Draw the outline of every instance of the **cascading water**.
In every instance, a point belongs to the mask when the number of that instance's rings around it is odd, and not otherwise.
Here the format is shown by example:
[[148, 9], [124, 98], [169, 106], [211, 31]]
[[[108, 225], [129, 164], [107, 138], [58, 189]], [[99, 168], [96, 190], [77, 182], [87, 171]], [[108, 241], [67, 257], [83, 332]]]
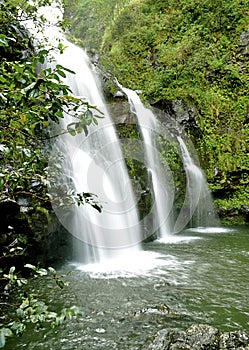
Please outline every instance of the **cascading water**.
[[[49, 65], [53, 67], [59, 64], [68, 70], [63, 82], [70, 87], [73, 97], [80, 98], [97, 108], [96, 113], [99, 117], [103, 114], [103, 118], [98, 119], [98, 125], [89, 125], [87, 137], [83, 132], [74, 136], [64, 132], [69, 124], [76, 121], [70, 111], [65, 112], [64, 117], [61, 121], [59, 126], [52, 126], [51, 135], [60, 134], [55, 140], [52, 150], [51, 161], [49, 165], [49, 179], [52, 184], [51, 191], [51, 196], [62, 196], [62, 200], [59, 205], [53, 204], [54, 211], [62, 224], [76, 239], [76, 250], [78, 254], [77, 260], [86, 263], [94, 263], [125, 255], [139, 252], [142, 239], [139, 218], [137, 212], [136, 201], [127, 171], [119, 141], [116, 133], [114, 125], [100, 91], [99, 81], [84, 50], [67, 41], [55, 24], [61, 15], [59, 7], [55, 6], [40, 8], [40, 14], [48, 18], [50, 25], [45, 28], [43, 34], [48, 38], [48, 42], [55, 46], [59, 39], [60, 45], [64, 47], [63, 54], [55, 52]], [[98, 196], [96, 201], [102, 204], [103, 208], [101, 214], [90, 205], [78, 206], [69, 202], [63, 203], [63, 195], [72, 193], [72, 189], [75, 194], [84, 192], [93, 193]], [[33, 24], [29, 22], [28, 29], [35, 33], [37, 41], [44, 39], [37, 35]], [[71, 69], [75, 74], [69, 72]]]
[[147, 168], [151, 177], [153, 197], [154, 202], [152, 210], [153, 218], [153, 234], [156, 230], [160, 237], [166, 237], [172, 233], [170, 214], [173, 205], [174, 195], [174, 187], [170, 170], [165, 168], [162, 164], [156, 142], [156, 137], [162, 133], [162, 130], [158, 124], [156, 117], [150, 109], [144, 107], [138, 95], [135, 91], [125, 88], [118, 84], [121, 89], [127, 96], [131, 107], [131, 111], [136, 115], [139, 127], [141, 131], [144, 143], [145, 160]]
[[[65, 227], [76, 237], [87, 244], [88, 248], [83, 254], [86, 262], [93, 261], [98, 261], [122, 254], [125, 249], [139, 249], [141, 238], [139, 219], [137, 213], [136, 204], [130, 180], [126, 170], [120, 145], [113, 123], [100, 93], [97, 79], [83, 50], [68, 42], [65, 42], [67, 48], [63, 54], [57, 57], [57, 63], [73, 70], [76, 74], [68, 74], [66, 82], [73, 91], [74, 96], [84, 96], [91, 105], [96, 106], [104, 114], [104, 118], [100, 120], [98, 126], [90, 126], [87, 137], [81, 134], [74, 136], [67, 134], [59, 137], [56, 148], [63, 150], [65, 162], [62, 166], [65, 172], [65, 181], [71, 180], [77, 193], [85, 192], [96, 193], [98, 197], [98, 201], [104, 205], [101, 215], [92, 206], [71, 207], [70, 218], [60, 208], [56, 208], [57, 214]], [[62, 124], [62, 129], [65, 129], [67, 124], [73, 120], [66, 114]]]
[[183, 140], [180, 136], [176, 137], [180, 147], [180, 152], [186, 176], [186, 193], [183, 205], [175, 221], [171, 216], [173, 216], [171, 211], [174, 204], [174, 183], [170, 168], [165, 166], [162, 162], [156, 141], [159, 134], [168, 137], [168, 134], [164, 132], [165, 127], [160, 123], [154, 113], [149, 109], [144, 107], [138, 95], [135, 91], [125, 88], [117, 82], [118, 85], [126, 95], [130, 104], [131, 110], [136, 116], [144, 141], [144, 148], [146, 156], [146, 165], [151, 175], [152, 184], [154, 196], [153, 217], [153, 232], [157, 230], [162, 241], [167, 241], [172, 233], [177, 233], [184, 229], [189, 224], [195, 227], [212, 227], [219, 225], [219, 221], [216, 217], [212, 199], [203, 170], [194, 162]]
[[174, 227], [175, 234], [185, 228], [187, 224], [191, 221], [191, 226], [198, 227], [213, 227], [219, 225], [219, 221], [215, 214], [212, 198], [203, 170], [199, 166], [195, 164], [191, 156], [183, 139], [178, 135], [177, 138], [180, 147], [183, 165], [186, 175], [187, 184], [186, 185], [186, 194], [184, 202], [176, 221]]
[[[56, 214], [60, 221], [77, 240], [78, 260], [87, 264], [101, 262], [104, 270], [113, 269], [113, 258], [119, 257], [118, 268], [123, 269], [129, 261], [134, 269], [134, 258], [139, 268], [151, 269], [155, 261], [141, 255], [140, 243], [145, 237], [141, 229], [141, 223], [145, 227], [145, 219], [140, 220], [137, 211], [137, 203], [140, 198], [135, 198], [132, 187], [126, 168], [119, 139], [116, 134], [115, 127], [100, 91], [100, 84], [85, 52], [65, 39], [54, 26], [46, 32], [52, 41], [59, 37], [61, 42], [66, 48], [63, 53], [55, 56], [53, 64], [59, 64], [76, 73], [68, 73], [64, 82], [71, 88], [73, 96], [84, 99], [104, 114], [104, 118], [99, 119], [99, 125], [89, 127], [87, 137], [83, 134], [72, 135], [65, 133], [57, 138], [53, 147], [54, 155], [62, 155], [59, 166], [61, 170], [58, 179], [61, 188], [65, 191], [72, 189], [77, 193], [87, 192], [98, 194], [98, 201], [104, 206], [101, 214], [89, 205], [79, 206], [74, 204], [63, 206], [53, 206]], [[196, 207], [200, 208], [200, 202], [203, 197], [204, 176], [201, 170], [192, 161], [183, 140], [178, 137], [187, 179], [187, 186], [185, 202], [174, 225], [171, 219], [171, 213], [174, 202], [174, 183], [171, 171], [167, 165], [161, 163], [161, 155], [157, 148], [158, 136], [165, 132], [151, 110], [144, 107], [136, 92], [119, 85], [129, 100], [132, 112], [136, 115], [143, 139], [146, 166], [152, 185], [151, 189], [153, 201], [150, 212], [147, 216], [148, 220], [153, 222], [150, 226], [151, 234], [155, 233], [162, 238], [168, 237], [172, 232], [178, 232], [184, 228], [194, 213]], [[61, 122], [59, 131], [67, 129], [68, 124], [72, 123], [72, 117], [68, 111]], [[51, 174], [55, 173], [54, 166], [53, 160], [50, 164]], [[112, 260], [109, 266], [102, 262]]]

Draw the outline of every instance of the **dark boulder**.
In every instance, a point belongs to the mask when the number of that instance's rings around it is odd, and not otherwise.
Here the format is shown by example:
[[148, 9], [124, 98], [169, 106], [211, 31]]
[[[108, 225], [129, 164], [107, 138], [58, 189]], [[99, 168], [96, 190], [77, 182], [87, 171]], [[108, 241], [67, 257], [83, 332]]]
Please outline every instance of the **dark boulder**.
[[232, 350], [249, 350], [249, 339], [247, 334], [243, 332], [239, 331], [229, 332], [221, 332], [216, 328], [209, 325], [197, 324], [189, 327], [186, 331], [182, 331], [169, 329], [164, 329], [158, 332], [152, 344], [149, 345], [148, 350], [178, 350], [182, 349], [187, 350]]
[[245, 217], [245, 222], [249, 222], [249, 206], [245, 205], [243, 206], [241, 206], [240, 210], [240, 214], [243, 215], [244, 219]]

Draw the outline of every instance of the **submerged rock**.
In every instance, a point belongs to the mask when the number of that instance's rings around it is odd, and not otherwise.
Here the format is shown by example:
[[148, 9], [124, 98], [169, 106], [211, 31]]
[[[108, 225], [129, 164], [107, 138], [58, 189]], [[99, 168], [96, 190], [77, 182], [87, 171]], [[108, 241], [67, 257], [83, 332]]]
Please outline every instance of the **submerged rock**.
[[216, 328], [209, 325], [197, 324], [189, 327], [186, 331], [182, 331], [169, 329], [163, 329], [159, 331], [154, 340], [152, 344], [149, 345], [148, 350], [219, 350], [237, 350], [249, 350], [249, 338], [247, 334], [243, 332], [239, 331], [229, 332], [221, 332]]
[[168, 306], [164, 304], [162, 305], [145, 308], [136, 312], [135, 311], [134, 318], [141, 320], [144, 320], [150, 318], [164, 317], [169, 318], [181, 318], [186, 316], [182, 314], [179, 314], [176, 310], [172, 309]]

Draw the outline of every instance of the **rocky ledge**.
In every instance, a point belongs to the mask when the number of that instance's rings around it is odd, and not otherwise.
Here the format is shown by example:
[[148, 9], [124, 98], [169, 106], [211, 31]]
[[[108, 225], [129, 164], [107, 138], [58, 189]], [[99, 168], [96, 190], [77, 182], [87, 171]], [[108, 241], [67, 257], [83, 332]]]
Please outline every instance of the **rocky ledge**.
[[220, 332], [217, 328], [207, 325], [198, 324], [190, 326], [186, 331], [182, 331], [169, 329], [164, 329], [159, 331], [151, 345], [146, 349], [151, 350], [220, 350], [236, 350], [249, 350], [249, 338], [247, 334], [241, 331], [225, 332]]

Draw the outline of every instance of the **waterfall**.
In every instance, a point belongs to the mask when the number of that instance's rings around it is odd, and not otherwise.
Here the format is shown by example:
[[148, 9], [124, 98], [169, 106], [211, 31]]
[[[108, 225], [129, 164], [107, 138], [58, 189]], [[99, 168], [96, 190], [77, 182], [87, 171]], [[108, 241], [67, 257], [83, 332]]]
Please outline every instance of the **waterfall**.
[[[116, 133], [114, 125], [100, 91], [99, 82], [85, 52], [80, 48], [65, 40], [67, 48], [63, 54], [57, 56], [57, 63], [74, 71], [75, 75], [68, 73], [66, 83], [72, 90], [75, 97], [83, 97], [92, 105], [97, 107], [105, 117], [100, 119], [98, 125], [90, 125], [87, 136], [80, 134], [73, 136], [66, 134], [59, 137], [54, 150], [62, 150], [64, 155], [64, 162], [62, 166], [64, 170], [64, 176], [66, 183], [70, 179], [76, 193], [87, 192], [98, 194], [98, 201], [104, 206], [101, 214], [90, 206], [74, 206], [70, 208], [70, 215], [61, 208], [56, 208], [57, 215], [65, 227], [82, 242], [86, 243], [87, 247], [83, 253], [85, 262], [105, 260], [124, 253], [124, 249], [134, 249], [138, 250], [142, 239], [134, 194], [124, 161], [120, 143]], [[62, 130], [71, 121], [71, 117], [66, 114], [61, 124]]]
[[[43, 32], [43, 38], [37, 31], [33, 23], [27, 21], [27, 27], [34, 35], [38, 43], [48, 37], [48, 46], [57, 46], [58, 42], [65, 48], [62, 54], [55, 50], [51, 60], [46, 64], [53, 67], [58, 64], [76, 73], [75, 74], [68, 72], [62, 80], [72, 90], [72, 97], [80, 98], [97, 108], [96, 115], [105, 117], [98, 119], [98, 125], [89, 125], [87, 137], [83, 132], [74, 136], [64, 132], [69, 124], [76, 121], [71, 111], [65, 111], [64, 116], [59, 125], [52, 125], [51, 130], [51, 136], [59, 134], [52, 147], [51, 158], [48, 168], [48, 180], [51, 185], [50, 192], [52, 198], [57, 198], [61, 196], [61, 201], [52, 201], [52, 205], [56, 215], [62, 224], [75, 238], [75, 250], [77, 254], [76, 260], [83, 263], [96, 263], [135, 252], [137, 254], [140, 250], [140, 243], [142, 239], [139, 217], [137, 211], [136, 200], [126, 167], [119, 140], [116, 133], [115, 127], [101, 92], [100, 83], [85, 51], [68, 41], [56, 26], [57, 19], [61, 17], [62, 13], [57, 4], [39, 9], [40, 16], [46, 16], [48, 23]], [[96, 201], [103, 205], [101, 214], [89, 204], [79, 206], [75, 203], [67, 202], [70, 195], [82, 192], [96, 194]]]
[[[99, 125], [89, 127], [89, 133], [87, 137], [81, 134], [74, 136], [66, 134], [59, 137], [55, 147], [56, 152], [62, 151], [65, 159], [63, 165], [65, 182], [72, 184], [77, 193], [84, 192], [97, 193], [99, 202], [103, 203], [103, 213], [99, 213], [93, 208], [89, 206], [80, 207], [74, 206], [65, 212], [61, 207], [55, 209], [57, 215], [62, 223], [80, 242], [85, 242], [84, 247], [79, 249], [82, 261], [87, 262], [105, 261], [131, 252], [140, 250], [140, 243], [144, 238], [144, 234], [141, 229], [150, 221], [150, 234], [156, 233], [159, 238], [167, 239], [172, 233], [177, 233], [182, 230], [190, 223], [195, 226], [214, 226], [215, 224], [212, 200], [203, 171], [194, 163], [182, 138], [176, 137], [179, 144], [184, 168], [186, 175], [186, 194], [184, 203], [176, 220], [173, 224], [171, 214], [174, 203], [174, 183], [172, 173], [168, 166], [163, 165], [157, 143], [158, 135], [165, 135], [161, 125], [152, 111], [144, 106], [135, 91], [122, 87], [123, 92], [127, 95], [132, 111], [136, 116], [142, 134], [146, 168], [151, 181], [151, 189], [153, 201], [150, 212], [145, 218], [140, 221], [137, 211], [137, 203], [125, 165], [120, 143], [116, 133], [114, 124], [101, 94], [100, 84], [85, 52], [64, 39], [64, 43], [67, 48], [63, 54], [57, 56], [57, 63], [74, 71], [76, 75], [68, 74], [66, 80], [73, 92], [74, 96], [83, 97], [102, 112], [105, 117], [99, 121]], [[71, 122], [71, 117], [65, 113], [65, 117], [61, 124], [62, 129]]]
[[[51, 184], [56, 179], [56, 183], [52, 186], [51, 193], [58, 195], [86, 192], [93, 193], [98, 196], [96, 200], [102, 204], [103, 208], [101, 214], [90, 205], [79, 206], [61, 201], [59, 205], [52, 204], [58, 218], [62, 224], [76, 239], [77, 260], [85, 264], [100, 262], [104, 268], [113, 270], [113, 258], [121, 258], [117, 264], [122, 269], [128, 262], [133, 269], [134, 264], [146, 269], [151, 262], [147, 255], [141, 255], [141, 241], [146, 237], [142, 229], [150, 222], [149, 229], [151, 235], [156, 233], [158, 237], [165, 238], [184, 229], [191, 219], [195, 217], [195, 225], [204, 226], [211, 224], [207, 219], [213, 211], [211, 198], [203, 172], [193, 161], [182, 138], [177, 137], [186, 174], [187, 184], [185, 200], [175, 223], [172, 219], [172, 209], [174, 205], [174, 191], [175, 187], [172, 172], [166, 161], [162, 162], [162, 156], [158, 147], [158, 139], [162, 136], [167, 138], [167, 132], [151, 110], [144, 106], [136, 92], [118, 85], [127, 96], [131, 107], [131, 111], [136, 115], [142, 138], [142, 142], [137, 142], [133, 150], [138, 146], [143, 146], [139, 156], [135, 155], [135, 159], [144, 161], [149, 181], [152, 201], [149, 212], [145, 218], [140, 219], [137, 210], [137, 204], [140, 198], [136, 198], [125, 164], [120, 141], [117, 136], [115, 126], [101, 92], [100, 82], [84, 50], [76, 46], [64, 38], [58, 29], [53, 25], [45, 31], [51, 42], [55, 42], [58, 38], [65, 48], [63, 54], [55, 54], [51, 64], [64, 66], [76, 74], [68, 72], [63, 82], [70, 87], [73, 97], [81, 98], [97, 108], [96, 112], [105, 115], [99, 121], [98, 125], [89, 125], [87, 135], [81, 133], [74, 136], [63, 132], [57, 137], [52, 149], [51, 161], [49, 167]], [[51, 133], [59, 133], [67, 129], [68, 125], [74, 121], [70, 111], [66, 111], [60, 125], [52, 128]], [[47, 8], [41, 14], [49, 13], [53, 23], [53, 16]], [[139, 257], [141, 264], [136, 264]]]
[[158, 237], [168, 237], [172, 232], [170, 213], [173, 206], [174, 192], [174, 187], [170, 169], [162, 165], [162, 163], [156, 142], [157, 135], [162, 135], [162, 130], [155, 116], [152, 111], [143, 105], [137, 93], [134, 91], [124, 87], [119, 84], [118, 85], [127, 96], [131, 107], [131, 111], [136, 115], [138, 124], [142, 134], [146, 166], [151, 178], [153, 198], [153, 204], [151, 212], [152, 216], [152, 233], [157, 232]]
[[159, 135], [168, 138], [168, 134], [165, 131], [165, 126], [160, 123], [154, 113], [143, 105], [138, 95], [135, 91], [125, 88], [117, 82], [118, 86], [126, 95], [130, 104], [130, 109], [136, 116], [143, 137], [146, 162], [146, 167], [151, 175], [151, 179], [154, 197], [154, 204], [152, 210], [153, 232], [157, 231], [157, 234], [161, 240], [166, 242], [170, 235], [180, 232], [188, 225], [196, 227], [210, 227], [219, 225], [219, 221], [215, 213], [211, 194], [203, 171], [194, 161], [191, 156], [183, 139], [179, 136], [175, 137], [180, 147], [180, 153], [186, 178], [186, 192], [184, 202], [175, 222], [172, 214], [174, 203], [174, 188], [175, 186], [170, 168], [162, 164], [162, 160], [160, 156], [160, 151], [156, 139]]
[[174, 232], [176, 233], [184, 229], [191, 221], [191, 226], [198, 227], [207, 227], [218, 226], [219, 222], [215, 214], [212, 197], [209, 189], [207, 183], [204, 172], [199, 166], [195, 164], [191, 156], [183, 139], [179, 135], [177, 137], [180, 147], [183, 165], [186, 175], [186, 193], [183, 205], [178, 216], [174, 226]]

